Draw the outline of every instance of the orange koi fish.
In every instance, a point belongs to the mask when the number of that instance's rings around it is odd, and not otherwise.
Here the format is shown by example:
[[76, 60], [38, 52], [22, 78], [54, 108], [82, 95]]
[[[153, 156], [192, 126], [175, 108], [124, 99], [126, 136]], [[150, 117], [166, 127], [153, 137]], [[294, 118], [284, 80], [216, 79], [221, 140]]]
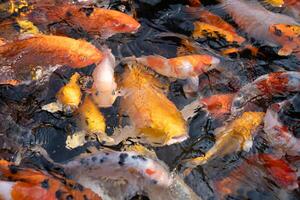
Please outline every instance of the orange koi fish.
[[300, 72], [295, 72], [292, 71], [288, 72], [276, 72], [268, 74], [261, 76], [252, 82], [247, 84], [241, 88], [234, 98], [232, 105], [231, 112], [233, 116], [240, 115], [238, 114], [242, 113], [245, 106], [249, 102], [263, 98], [271, 98], [274, 96], [283, 95], [287, 95], [292, 92], [296, 92], [300, 91]]
[[[172, 145], [170, 144], [181, 142], [188, 138], [186, 123], [174, 104], [168, 99], [158, 87], [162, 85], [159, 81], [149, 74], [145, 73], [145, 71], [134, 66], [132, 69], [127, 69], [123, 75], [123, 79], [120, 86], [125, 92], [124, 96], [121, 100], [121, 113], [127, 113], [133, 125], [138, 132], [131, 137], [138, 136], [150, 144], [159, 146], [164, 145]], [[131, 131], [132, 135], [135, 131]], [[122, 132], [121, 134], [126, 134]]]
[[206, 151], [205, 156], [184, 160], [184, 166], [188, 168], [185, 170], [184, 174], [188, 174], [191, 170], [199, 165], [202, 165], [215, 158], [224, 156], [233, 152], [244, 150], [244, 151], [248, 151], [251, 149], [253, 141], [252, 140], [253, 137], [252, 134], [257, 128], [263, 120], [264, 114], [263, 112], [244, 112], [243, 115], [236, 119], [230, 123], [222, 127], [215, 130], [216, 141], [214, 146], [207, 152]]
[[101, 200], [101, 198], [96, 194], [89, 189], [87, 189], [72, 180], [69, 180], [59, 175], [54, 176], [44, 172], [32, 169], [19, 167], [9, 162], [4, 160], [0, 160], [0, 198], [4, 200], [12, 199], [13, 200], [22, 200], [20, 199], [29, 200], [45, 200], [66, 199], [83, 200], [87, 199], [96, 200]]
[[195, 112], [199, 107], [202, 109], [207, 110], [208, 113], [215, 117], [219, 117], [225, 114], [229, 114], [231, 110], [231, 107], [233, 99], [235, 94], [216, 94], [218, 95], [214, 95], [196, 100], [193, 102], [184, 107], [181, 111], [185, 120], [192, 118], [196, 113]]
[[299, 23], [292, 18], [288, 16], [281, 14], [272, 12], [266, 9], [262, 6], [256, 2], [241, 0], [222, 0], [223, 4], [222, 5], [225, 10], [233, 19], [238, 26], [250, 36], [258, 40], [262, 41], [268, 45], [273, 46], [278, 46], [285, 45], [278, 41], [277, 39], [269, 30], [270, 27], [275, 24], [280, 24], [299, 25]]
[[[215, 190], [220, 198], [221, 200], [226, 199], [226, 196], [230, 195], [231, 196], [237, 194], [237, 192], [241, 187], [247, 194], [247, 190], [254, 190], [257, 188], [270, 190], [276, 194], [276, 188], [268, 183], [270, 179], [277, 185], [282, 188], [292, 190], [298, 188], [297, 177], [296, 171], [285, 160], [277, 158], [270, 154], [259, 154], [257, 155], [253, 155], [248, 158], [239, 166], [235, 169], [226, 177], [219, 180], [216, 180], [214, 184]], [[246, 194], [242, 194], [244, 196], [246, 197]], [[273, 188], [268, 188], [271, 186]]]
[[168, 59], [164, 57], [157, 55], [153, 56], [153, 55], [136, 58], [137, 62], [149, 67], [158, 73], [165, 76], [170, 77], [182, 79], [186, 79], [188, 78], [197, 76], [208, 70], [218, 64], [219, 64], [220, 60], [219, 59], [209, 55], [200, 55], [194, 54], [192, 55], [182, 56]]
[[[2, 83], [12, 79], [16, 80], [25, 81], [37, 79], [32, 74], [36, 73], [37, 76], [43, 74], [43, 71], [60, 66], [65, 65], [75, 68], [81, 68], [101, 61], [103, 56], [99, 50], [91, 44], [85, 41], [59, 36], [37, 35], [27, 38], [13, 41], [0, 46], [0, 70], [2, 74], [0, 78], [0, 83]], [[45, 69], [38, 69], [41, 67], [49, 67]]]
[[298, 96], [296, 96], [291, 99], [287, 100], [286, 100], [280, 103], [276, 103], [271, 105], [268, 109], [264, 120], [264, 132], [266, 133], [264, 136], [272, 147], [277, 151], [278, 151], [282, 154], [295, 155], [299, 155], [300, 151], [300, 139], [296, 138], [290, 130], [289, 132], [289, 127], [285, 125], [280, 121], [279, 117], [279, 113], [286, 104], [290, 104], [294, 98], [298, 98]]
[[199, 17], [200, 22], [196, 22], [194, 23], [195, 29], [193, 35], [195, 37], [207, 36], [217, 38], [220, 36], [230, 43], [235, 42], [239, 44], [243, 43], [246, 39], [242, 37], [237, 34], [236, 31], [233, 26], [232, 26], [225, 21], [220, 17], [208, 11], [204, 10], [202, 10], [199, 15], [200, 19]]
[[64, 4], [59, 6], [53, 5], [39, 5], [29, 14], [28, 18], [36, 25], [46, 26], [49, 24], [58, 23], [63, 21], [69, 26], [76, 30], [80, 29], [91, 35], [99, 35], [103, 38], [107, 38], [117, 33], [133, 33], [137, 31], [140, 25], [135, 19], [128, 15], [118, 11], [99, 8], [91, 7], [86, 8], [76, 5], [68, 4]]
[[281, 48], [278, 52], [278, 55], [280, 55], [284, 56], [292, 54], [294, 51], [296, 56], [300, 59], [300, 25], [295, 25], [279, 24], [275, 24], [271, 26], [270, 26], [269, 30], [273, 35], [278, 42], [279, 43], [280, 43], [282, 47]]
[[285, 4], [284, 0], [263, 0], [263, 3], [265, 3], [272, 6], [273, 7], [281, 7]]

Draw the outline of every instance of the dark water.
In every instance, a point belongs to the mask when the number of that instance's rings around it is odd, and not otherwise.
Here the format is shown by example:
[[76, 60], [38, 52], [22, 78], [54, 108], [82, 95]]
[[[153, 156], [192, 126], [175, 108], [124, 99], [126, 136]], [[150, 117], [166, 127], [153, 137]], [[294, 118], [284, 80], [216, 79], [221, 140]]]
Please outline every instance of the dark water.
[[[1, 144], [0, 157], [8, 159], [14, 159], [17, 152], [23, 148], [29, 148], [35, 145], [40, 145], [46, 149], [52, 159], [59, 162], [69, 159], [85, 151], [86, 147], [95, 144], [95, 142], [88, 143], [82, 147], [72, 150], [66, 149], [65, 142], [68, 135], [73, 133], [78, 128], [76, 124], [77, 116], [69, 116], [62, 113], [51, 113], [41, 110], [42, 105], [55, 101], [55, 95], [75, 70], [65, 67], [52, 74], [49, 83], [37, 86], [34, 82], [27, 86], [14, 87], [5, 85], [0, 87], [0, 140]], [[194, 28], [192, 23], [198, 19], [185, 9], [189, 1], [179, 0], [175, 1], [157, 0], [113, 1], [101, 3], [99, 0], [99, 5], [104, 5], [110, 8], [124, 11], [135, 16], [142, 25], [139, 31], [135, 34], [117, 34], [103, 42], [113, 50], [113, 54], [119, 59], [128, 56], [137, 56], [157, 54], [167, 57], [175, 57], [177, 53], [177, 48], [181, 46], [181, 36], [169, 33], [177, 33], [190, 38]], [[198, 48], [196, 53], [206, 53], [217, 56], [222, 62], [220, 68], [199, 76], [200, 83], [199, 94], [205, 97], [215, 94], [237, 92], [241, 86], [254, 80], [261, 75], [280, 70], [299, 70], [299, 63], [296, 59], [276, 56], [272, 48], [255, 43], [266, 56], [262, 57], [252, 57], [247, 54], [229, 57], [220, 56], [220, 50], [236, 46], [222, 40], [202, 39], [197, 41], [192, 41]], [[214, 145], [213, 130], [222, 125], [222, 121], [206, 115], [201, 109], [190, 122], [190, 139], [183, 143], [155, 149], [159, 158], [168, 164], [171, 169], [176, 168], [180, 169], [179, 161], [192, 156], [201, 155]], [[231, 171], [240, 166], [247, 155], [270, 152], [269, 146], [260, 135], [261, 130], [255, 138], [254, 145], [250, 153], [234, 153], [223, 158], [216, 159], [201, 167], [196, 168], [185, 180], [196, 193], [205, 200], [212, 199], [219, 199], [213, 185], [214, 181], [229, 175]], [[236, 192], [225, 198], [238, 200], [247, 199], [300, 199], [300, 189], [288, 190], [281, 188], [266, 175], [243, 183]], [[300, 137], [300, 103], [298, 100], [282, 114], [282, 121], [290, 124], [296, 136]], [[168, 96], [176, 105], [180, 109], [196, 98], [185, 98], [182, 87], [185, 81], [176, 81], [171, 83], [170, 90]], [[102, 109], [107, 121], [107, 132], [112, 134], [112, 128], [118, 125], [117, 113], [119, 101], [117, 100], [112, 108]], [[217, 1], [208, 1], [201, 1], [204, 5], [203, 9], [208, 9], [222, 17], [236, 27], [232, 20], [217, 6]], [[87, 76], [91, 75], [94, 65], [78, 71]], [[121, 74], [124, 66], [119, 65], [116, 71], [117, 75]], [[257, 110], [267, 111], [263, 101]], [[35, 158], [32, 162], [40, 167], [44, 167]], [[89, 40], [97, 46], [104, 41]], [[6, 17], [14, 17], [1, 15], [1, 21]], [[237, 32], [242, 36], [247, 36], [241, 31]], [[146, 197], [137, 197], [136, 199], [146, 199]], [[0, 33], [5, 32], [0, 26]], [[76, 30], [73, 36], [78, 37]]]

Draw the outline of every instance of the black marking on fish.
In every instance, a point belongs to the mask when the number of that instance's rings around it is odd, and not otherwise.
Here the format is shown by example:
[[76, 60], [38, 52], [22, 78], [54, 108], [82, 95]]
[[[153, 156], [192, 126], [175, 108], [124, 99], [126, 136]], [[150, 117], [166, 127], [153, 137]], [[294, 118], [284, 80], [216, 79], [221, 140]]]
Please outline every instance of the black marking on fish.
[[12, 174], [16, 174], [19, 170], [17, 166], [13, 165], [9, 165], [8, 167], [11, 173]]
[[97, 97], [99, 95], [99, 91], [96, 91], [95, 94]]
[[96, 158], [98, 157], [94, 156], [90, 159], [94, 162], [98, 159]]
[[283, 33], [281, 33], [283, 32], [275, 27], [275, 32], [273, 33], [277, 36], [281, 37]]
[[143, 155], [132, 155], [132, 159], [137, 160], [135, 159], [139, 159], [143, 161], [147, 161], [147, 157], [146, 159]]
[[49, 188], [49, 179], [45, 179], [45, 180], [41, 182], [41, 187], [48, 190]]
[[88, 7], [90, 8], [82, 8], [78, 11], [84, 12], [88, 18], [94, 11], [94, 8], [92, 7]]
[[118, 164], [121, 166], [123, 166], [125, 161], [128, 156], [128, 154], [126, 153], [121, 153], [119, 156], [119, 160]]
[[83, 195], [84, 200], [89, 200], [86, 195]]
[[61, 190], [57, 190], [55, 193], [55, 195], [57, 199], [61, 199], [62, 195], [63, 192]]
[[101, 164], [105, 162], [108, 158], [106, 157], [104, 157], [100, 159], [99, 162]]
[[71, 12], [67, 11], [66, 14], [67, 17], [72, 17], [73, 15]]
[[83, 186], [77, 183], [75, 183], [73, 187], [72, 188], [72, 189], [81, 191], [81, 193], [84, 189]]

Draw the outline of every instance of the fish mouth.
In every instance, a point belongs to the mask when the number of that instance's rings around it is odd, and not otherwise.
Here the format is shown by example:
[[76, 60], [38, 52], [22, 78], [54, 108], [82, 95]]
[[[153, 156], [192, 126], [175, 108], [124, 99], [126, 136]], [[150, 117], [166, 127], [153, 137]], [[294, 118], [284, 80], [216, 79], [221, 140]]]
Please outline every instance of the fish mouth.
[[188, 139], [188, 135], [183, 135], [179, 136], [173, 137], [165, 144], [167, 145], [171, 145], [177, 143], [183, 142], [184, 140]]

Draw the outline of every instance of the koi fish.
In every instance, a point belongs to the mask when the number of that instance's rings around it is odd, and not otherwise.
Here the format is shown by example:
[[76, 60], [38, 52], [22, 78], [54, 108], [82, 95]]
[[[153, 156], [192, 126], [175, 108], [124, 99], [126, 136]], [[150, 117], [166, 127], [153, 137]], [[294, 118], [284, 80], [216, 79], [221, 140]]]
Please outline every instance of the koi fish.
[[181, 111], [181, 112], [186, 120], [189, 118], [191, 118], [195, 115], [195, 111], [200, 107], [202, 109], [207, 110], [207, 112], [215, 117], [219, 117], [225, 114], [226, 114], [230, 113], [231, 109], [232, 102], [234, 97], [234, 94], [216, 94], [218, 95], [214, 95], [207, 97], [199, 99], [198, 99], [184, 107]]
[[236, 34], [223, 29], [213, 25], [207, 24], [209, 23], [199, 22], [194, 22], [194, 27], [193, 38], [195, 38], [195, 39], [207, 37], [216, 39], [220, 38], [220, 37], [225, 39], [228, 43], [235, 43], [240, 44], [244, 42], [245, 40], [244, 38]]
[[170, 186], [172, 179], [167, 167], [162, 163], [160, 161], [149, 158], [141, 154], [135, 152], [129, 151], [123, 151], [119, 152], [108, 149], [103, 149], [103, 150], [89, 154], [81, 155], [78, 157], [62, 164], [61, 164], [66, 174], [70, 175], [77, 179], [77, 177], [84, 176], [89, 177], [93, 179], [99, 179], [108, 178], [112, 180], [120, 180], [124, 179], [128, 181], [129, 184], [138, 186], [140, 188], [147, 187], [150, 185], [157, 185], [155, 186], [166, 188]]
[[284, 56], [289, 55], [294, 52], [297, 57], [300, 58], [300, 52], [299, 54], [300, 48], [300, 26], [298, 25], [277, 24], [275, 24], [271, 26], [270, 25], [269, 31], [273, 34], [276, 39], [282, 46], [280, 50], [278, 51], [278, 55], [280, 55]]
[[46, 5], [40, 5], [33, 9], [33, 11], [28, 15], [28, 19], [38, 26], [46, 26], [50, 24], [58, 23], [62, 21], [66, 22], [68, 26], [70, 26], [76, 30], [80, 29], [91, 35], [99, 35], [104, 39], [109, 37], [117, 33], [133, 33], [137, 31], [140, 25], [135, 19], [128, 15], [118, 11], [105, 9], [101, 8], [89, 7], [88, 8], [76, 5], [68, 4], [63, 4], [59, 6], [53, 5]]
[[96, 67], [93, 72], [93, 80], [94, 80], [92, 88], [92, 95], [93, 99], [98, 106], [101, 107], [111, 107], [118, 95], [117, 89], [117, 85], [115, 81], [114, 74], [114, 69], [116, 65], [115, 60], [115, 58], [111, 52], [111, 50], [107, 50], [102, 54], [104, 54], [104, 58], [101, 63], [99, 63]]
[[111, 143], [113, 142], [113, 139], [109, 137], [105, 134], [106, 124], [105, 119], [103, 115], [95, 104], [89, 96], [87, 96], [84, 100], [82, 104], [80, 106], [78, 110], [81, 120], [81, 122], [83, 125], [88, 134], [96, 134], [97, 138], [101, 141], [103, 141]]
[[[139, 136], [146, 142], [150, 143], [153, 145], [172, 145], [170, 144], [181, 142], [188, 138], [186, 123], [174, 104], [168, 99], [158, 87], [163, 85], [159, 81], [152, 76], [136, 66], [134, 66], [130, 69], [127, 69], [123, 75], [120, 87], [126, 92], [121, 100], [121, 108], [120, 112], [128, 114], [132, 124], [138, 132], [130, 130], [128, 134], [134, 134], [133, 137]], [[124, 137], [125, 133], [121, 132]]]
[[78, 108], [79, 104], [80, 104], [82, 95], [80, 87], [78, 83], [78, 81], [80, 77], [79, 73], [75, 73], [75, 74], [71, 76], [69, 83], [68, 83], [59, 90], [56, 96], [59, 103], [60, 103], [65, 106], [70, 107], [72, 111], [72, 108]]
[[199, 55], [195, 54], [193, 55], [181, 56], [173, 58], [168, 59], [164, 57], [158, 55], [152, 56], [153, 55], [135, 58], [137, 62], [149, 67], [158, 73], [165, 76], [170, 77], [182, 79], [186, 79], [190, 77], [194, 77], [199, 75], [211, 68], [220, 63], [219, 59], [209, 55]]
[[285, 4], [284, 0], [263, 0], [263, 3], [265, 3], [272, 6], [273, 7], [281, 7]]
[[294, 19], [288, 16], [281, 14], [272, 12], [266, 9], [262, 6], [256, 2], [252, 2], [241, 0], [222, 0], [222, 5], [225, 10], [233, 19], [237, 25], [251, 37], [264, 42], [268, 45], [273, 46], [285, 46], [271, 33], [270, 33], [269, 29], [272, 25], [276, 24], [280, 24], [299, 25]]
[[60, 199], [75, 199], [82, 200], [86, 199], [97, 200], [101, 200], [101, 198], [96, 194], [89, 189], [85, 188], [72, 180], [67, 179], [58, 175], [54, 176], [44, 172], [32, 169], [19, 167], [9, 162], [4, 160], [0, 160], [0, 173], [1, 171], [0, 179], [0, 195], [1, 199], [6, 200], [30, 199], [33, 200]]
[[263, 112], [244, 112], [242, 116], [239, 117], [230, 123], [222, 127], [215, 130], [216, 141], [214, 146], [207, 152], [206, 151], [205, 156], [184, 160], [184, 166], [188, 168], [183, 172], [186, 176], [191, 170], [199, 165], [202, 165], [215, 158], [224, 156], [233, 152], [244, 150], [242, 151], [248, 151], [251, 149], [253, 141], [252, 140], [253, 137], [252, 134], [257, 128], [263, 120], [264, 114]]
[[[286, 153], [290, 155], [299, 155], [300, 151], [300, 139], [297, 139], [289, 129], [287, 125], [283, 125], [279, 118], [279, 114], [278, 114], [284, 105], [290, 103], [291, 100], [285, 100], [284, 102], [272, 104], [269, 109], [268, 107], [264, 121], [264, 128], [265, 136], [264, 136], [272, 147], [277, 150], [284, 154]], [[297, 97], [296, 95], [294, 98]]]
[[[43, 72], [54, 71], [58, 66], [65, 65], [75, 68], [81, 68], [101, 61], [103, 56], [101, 52], [96, 47], [85, 41], [72, 39], [70, 38], [58, 36], [37, 35], [28, 38], [17, 40], [12, 42], [8, 42], [0, 46], [0, 64], [1, 62], [0, 70], [2, 74], [0, 79], [0, 83], [12, 80], [28, 81], [38, 79], [39, 77], [44, 75]], [[40, 65], [49, 67], [45, 69], [40, 69]]]
[[260, 76], [255, 80], [253, 82], [249, 83], [242, 87], [234, 98], [232, 105], [231, 112], [234, 117], [242, 113], [244, 106], [249, 102], [257, 100], [261, 98], [271, 98], [274, 96], [283, 95], [287, 95], [292, 92], [300, 91], [300, 72], [295, 72], [292, 71], [288, 72], [276, 72]]
[[[248, 191], [254, 190], [257, 188], [275, 193], [278, 199], [279, 194], [279, 190], [278, 193], [276, 187], [272, 187], [268, 182], [270, 179], [277, 185], [282, 188], [292, 190], [298, 187], [297, 180], [297, 175], [295, 170], [285, 160], [276, 158], [270, 154], [257, 154], [249, 157], [239, 166], [232, 171], [229, 175], [224, 178], [215, 181], [214, 184], [215, 191], [217, 192], [220, 199], [226, 199], [227, 195], [233, 196], [234, 194], [241, 195], [246, 198], [251, 198], [245, 193], [251, 193]], [[238, 190], [243, 188], [245, 194], [238, 193]]]

